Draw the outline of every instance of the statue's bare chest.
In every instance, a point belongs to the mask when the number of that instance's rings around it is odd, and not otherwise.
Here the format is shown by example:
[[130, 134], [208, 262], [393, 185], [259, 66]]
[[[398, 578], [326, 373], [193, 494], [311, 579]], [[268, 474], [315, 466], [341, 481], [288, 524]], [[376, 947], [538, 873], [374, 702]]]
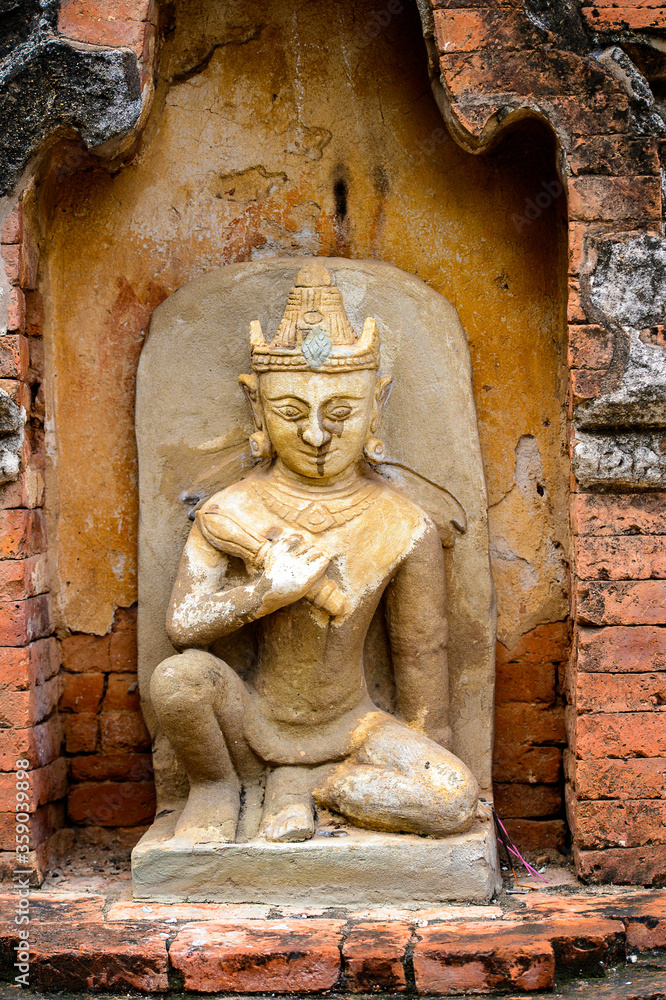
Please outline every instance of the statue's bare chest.
[[[363, 478], [328, 490], [296, 489], [290, 483], [288, 487], [276, 477], [267, 475], [244, 481], [239, 487], [214, 497], [206, 506], [203, 517], [215, 522], [210, 535], [216, 535], [229, 519], [244, 533], [246, 547], [252, 552], [251, 565], [260, 570], [263, 548], [285, 534], [296, 534], [331, 559], [327, 575], [347, 595], [349, 611], [357, 607], [387, 581], [422, 535], [428, 521], [424, 512], [407, 498], [372, 479]], [[218, 537], [216, 544], [225, 551], [224, 540]], [[238, 551], [230, 548], [232, 555]]]
[[333, 528], [343, 526], [355, 520], [369, 510], [378, 499], [380, 492], [380, 487], [372, 481], [328, 491], [324, 494], [318, 494], [313, 491], [286, 489], [280, 481], [267, 479], [252, 483], [252, 489], [265, 508], [285, 523], [307, 531], [312, 534], [319, 535]]
[[263, 531], [270, 535], [277, 531], [298, 533], [332, 560], [327, 573], [351, 599], [352, 606], [361, 604], [386, 584], [387, 580], [407, 556], [422, 533], [426, 522], [423, 512], [410, 503], [404, 503], [395, 494], [386, 492], [377, 484], [371, 482], [352, 497], [303, 500], [288, 505], [277, 491], [271, 492], [261, 485], [256, 492], [262, 506]]

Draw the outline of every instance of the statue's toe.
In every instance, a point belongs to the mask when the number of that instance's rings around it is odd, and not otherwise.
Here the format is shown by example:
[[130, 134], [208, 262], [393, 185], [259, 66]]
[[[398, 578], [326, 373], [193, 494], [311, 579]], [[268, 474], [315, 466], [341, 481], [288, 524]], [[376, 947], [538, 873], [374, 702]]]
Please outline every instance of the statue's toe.
[[235, 841], [240, 802], [239, 788], [229, 782], [212, 783], [192, 785], [187, 803], [176, 824], [174, 832], [175, 838], [198, 844], [221, 844]]
[[259, 834], [267, 840], [275, 842], [293, 842], [304, 841], [312, 838], [314, 831], [314, 816], [312, 807], [305, 803], [294, 803], [284, 807], [276, 813], [264, 816]]

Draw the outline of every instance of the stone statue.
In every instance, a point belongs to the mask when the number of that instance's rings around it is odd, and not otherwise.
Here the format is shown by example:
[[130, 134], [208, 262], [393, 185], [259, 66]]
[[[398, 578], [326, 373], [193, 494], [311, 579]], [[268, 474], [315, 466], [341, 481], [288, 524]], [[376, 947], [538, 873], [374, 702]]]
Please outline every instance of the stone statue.
[[[375, 321], [368, 317], [358, 337], [349, 322], [339, 292], [324, 266], [313, 261], [299, 271], [275, 338], [267, 344], [258, 321], [250, 325], [253, 374], [239, 376], [255, 422], [249, 445], [258, 464], [244, 479], [212, 496], [198, 508], [180, 564], [167, 617], [168, 637], [179, 653], [162, 661], [153, 673], [149, 689], [157, 718], [187, 774], [190, 793], [174, 834], [200, 845], [236, 841], [241, 799], [261, 812], [259, 836], [270, 842], [301, 841], [313, 837], [316, 807], [341, 814], [358, 827], [442, 837], [469, 829], [478, 813], [478, 785], [468, 767], [449, 751], [446, 592], [442, 546], [437, 528], [423, 509], [371, 469], [385, 457], [378, 429], [392, 380], [379, 375], [379, 335]], [[383, 600], [395, 682], [397, 716], [381, 711], [369, 697], [363, 669], [363, 646], [373, 615]], [[245, 680], [216, 653], [216, 642], [257, 622], [258, 653], [252, 673]]]

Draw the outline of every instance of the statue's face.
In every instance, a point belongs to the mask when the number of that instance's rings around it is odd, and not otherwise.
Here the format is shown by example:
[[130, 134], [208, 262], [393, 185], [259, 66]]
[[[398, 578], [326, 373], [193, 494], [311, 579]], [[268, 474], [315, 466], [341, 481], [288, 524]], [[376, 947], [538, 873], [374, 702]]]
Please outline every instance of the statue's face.
[[364, 444], [377, 411], [376, 389], [378, 381], [376, 371], [366, 370], [358, 372], [322, 373], [266, 373], [260, 376], [259, 390], [267, 431], [279, 459], [292, 471], [302, 476], [322, 481], [338, 475], [353, 465], [362, 457]]

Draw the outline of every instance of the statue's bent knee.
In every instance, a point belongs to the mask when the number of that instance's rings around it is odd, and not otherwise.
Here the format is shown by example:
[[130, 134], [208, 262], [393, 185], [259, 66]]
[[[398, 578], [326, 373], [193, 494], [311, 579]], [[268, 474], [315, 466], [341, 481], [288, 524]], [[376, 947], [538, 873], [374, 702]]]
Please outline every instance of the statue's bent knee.
[[448, 817], [455, 818], [454, 822], [456, 831], [462, 831], [468, 829], [477, 815], [479, 788], [475, 776], [462, 764], [456, 776], [457, 779], [452, 789], [450, 780], [446, 782], [447, 800], [446, 813]]
[[215, 659], [205, 651], [191, 649], [167, 658], [155, 668], [150, 682], [151, 697], [158, 713], [173, 710], [181, 712], [184, 704], [205, 700], [209, 702], [211, 695], [211, 668]]

